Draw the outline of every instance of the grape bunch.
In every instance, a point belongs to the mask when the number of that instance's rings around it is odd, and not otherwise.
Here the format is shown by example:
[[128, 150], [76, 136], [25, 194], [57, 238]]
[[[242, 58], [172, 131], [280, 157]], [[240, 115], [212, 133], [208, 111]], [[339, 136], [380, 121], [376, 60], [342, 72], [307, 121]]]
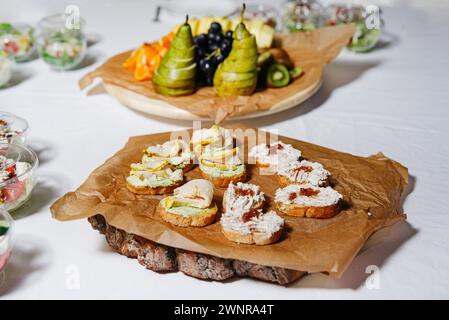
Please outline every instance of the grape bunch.
[[218, 22], [213, 22], [210, 27], [207, 34], [204, 33], [194, 37], [195, 49], [196, 49], [195, 56], [196, 62], [198, 67], [197, 72], [198, 81], [207, 86], [213, 86], [213, 78], [218, 65], [224, 61], [231, 51], [233, 38], [233, 32], [229, 31], [224, 34], [221, 26]]

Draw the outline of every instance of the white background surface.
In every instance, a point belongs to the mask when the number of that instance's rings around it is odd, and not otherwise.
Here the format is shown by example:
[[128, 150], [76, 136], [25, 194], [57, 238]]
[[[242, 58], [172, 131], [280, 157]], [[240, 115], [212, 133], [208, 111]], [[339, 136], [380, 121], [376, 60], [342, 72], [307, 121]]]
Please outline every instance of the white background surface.
[[[89, 56], [82, 69], [66, 72], [53, 71], [40, 59], [21, 64], [11, 87], [0, 91], [0, 109], [15, 113], [27, 119], [31, 127], [28, 144], [39, 154], [41, 162], [36, 189], [30, 202], [16, 214], [15, 250], [6, 271], [6, 278], [0, 289], [0, 298], [155, 298], [159, 299], [178, 298], [252, 298], [256, 299], [375, 298], [449, 298], [449, 219], [447, 191], [449, 187], [449, 124], [448, 37], [449, 3], [445, 1], [382, 1], [386, 29], [391, 41], [369, 54], [355, 54], [345, 51], [325, 70], [324, 85], [314, 97], [300, 107], [269, 117], [248, 121], [248, 125], [264, 128], [277, 128], [281, 134], [335, 149], [366, 156], [380, 151], [408, 167], [411, 175], [409, 193], [403, 204], [409, 220], [373, 236], [340, 280], [336, 280], [320, 274], [310, 275], [288, 287], [284, 287], [248, 279], [242, 279], [224, 283], [199, 281], [179, 273], [159, 274], [146, 270], [135, 261], [111, 252], [102, 236], [92, 230], [86, 220], [63, 223], [51, 219], [50, 204], [64, 193], [75, 189], [95, 167], [124, 145], [130, 136], [190, 127], [191, 123], [148, 118], [127, 109], [105, 94], [88, 97], [77, 88], [77, 80], [109, 56], [159, 37], [168, 32], [172, 24], [152, 24], [155, 1], [86, 1], [74, 0], [66, 3], [79, 5], [82, 16], [86, 19], [88, 34], [99, 41], [89, 48]], [[43, 16], [65, 10], [65, 1], [11, 1], [0, 0], [0, 20], [36, 22]], [[365, 284], [365, 268], [376, 264], [380, 269], [380, 289], [370, 290]], [[80, 289], [70, 290], [67, 285], [74, 270], [79, 270]]]

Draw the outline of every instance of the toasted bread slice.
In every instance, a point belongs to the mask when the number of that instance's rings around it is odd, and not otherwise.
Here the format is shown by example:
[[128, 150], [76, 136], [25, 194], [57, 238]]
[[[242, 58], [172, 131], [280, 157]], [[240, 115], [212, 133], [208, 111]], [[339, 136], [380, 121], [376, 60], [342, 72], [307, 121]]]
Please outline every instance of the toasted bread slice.
[[291, 184], [283, 188], [277, 189], [275, 195], [275, 202], [278, 211], [290, 216], [316, 218], [329, 218], [337, 214], [340, 210], [340, 204], [343, 198], [343, 196], [337, 191], [330, 187], [320, 187], [310, 184]]
[[233, 230], [229, 230], [222, 227], [222, 231], [225, 237], [229, 240], [237, 243], [244, 244], [267, 245], [276, 242], [280, 239], [282, 232], [282, 228], [273, 233], [253, 232], [254, 233], [244, 234]]
[[283, 204], [277, 203], [277, 210], [282, 213], [289, 216], [302, 217], [316, 218], [321, 219], [330, 218], [334, 216], [339, 213], [341, 207], [339, 203], [327, 206], [317, 207], [319, 206], [302, 206], [294, 204]]
[[135, 194], [142, 195], [154, 195], [171, 194], [175, 188], [179, 187], [183, 182], [181, 181], [169, 186], [151, 187], [138, 187], [134, 186], [129, 183], [127, 183], [127, 189]]
[[228, 177], [220, 176], [213, 176], [208, 174], [203, 171], [201, 171], [203, 177], [213, 183], [215, 187], [222, 188], [227, 188], [230, 183], [233, 182], [234, 184], [238, 182], [243, 182], [247, 179], [246, 168], [242, 173], [232, 176]]
[[270, 167], [270, 164], [266, 163], [263, 163], [261, 162], [257, 159], [256, 158], [255, 165], [257, 167], [266, 168]]
[[196, 214], [188, 215], [177, 214], [172, 212], [167, 211], [163, 206], [159, 205], [158, 207], [158, 211], [161, 217], [166, 221], [174, 225], [185, 227], [193, 226], [194, 227], [201, 227], [206, 226], [214, 222], [218, 215], [218, 209], [215, 203], [213, 203], [213, 207], [201, 210], [201, 213]]

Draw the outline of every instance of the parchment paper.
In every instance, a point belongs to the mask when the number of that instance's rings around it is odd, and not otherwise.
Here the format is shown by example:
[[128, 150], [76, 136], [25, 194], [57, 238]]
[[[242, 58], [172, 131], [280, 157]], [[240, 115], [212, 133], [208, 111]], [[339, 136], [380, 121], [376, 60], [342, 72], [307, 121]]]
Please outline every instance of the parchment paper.
[[342, 25], [318, 29], [311, 32], [299, 32], [288, 35], [277, 35], [276, 46], [284, 48], [289, 54], [296, 65], [303, 68], [304, 74], [286, 87], [273, 89], [263, 89], [250, 96], [241, 96], [221, 98], [217, 96], [212, 87], [203, 87], [198, 89], [195, 94], [181, 97], [166, 97], [158, 94], [154, 91], [151, 80], [140, 82], [134, 79], [133, 73], [124, 69], [122, 64], [132, 52], [129, 51], [113, 56], [97, 69], [84, 76], [79, 83], [81, 90], [89, 85], [96, 77], [100, 77], [105, 83], [112, 84], [124, 88], [153, 99], [158, 99], [202, 117], [208, 117], [218, 123], [230, 116], [238, 116], [267, 109], [300, 91], [309, 88], [321, 80], [324, 66], [335, 58], [348, 42], [355, 30], [354, 25]]
[[[125, 185], [125, 179], [129, 172], [129, 164], [140, 161], [143, 149], [152, 144], [161, 143], [170, 139], [170, 133], [161, 133], [130, 138], [125, 147], [92, 172], [85, 182], [74, 192], [67, 193], [52, 205], [51, 210], [54, 218], [63, 221], [85, 218], [97, 214], [103, 215], [108, 223], [129, 233], [136, 234], [153, 241], [173, 247], [212, 255], [224, 258], [237, 259], [263, 265], [274, 266], [309, 272], [325, 272], [337, 277], [341, 276], [369, 236], [378, 229], [391, 225], [406, 218], [402, 211], [400, 198], [408, 179], [408, 172], [406, 168], [380, 153], [366, 158], [343, 153], [308, 143], [280, 136], [279, 140], [291, 144], [302, 151], [304, 157], [313, 161], [321, 162], [332, 174], [331, 184], [344, 196], [345, 208], [335, 217], [323, 220], [291, 217], [284, 216], [287, 226], [281, 240], [277, 243], [265, 246], [239, 245], [226, 239], [221, 233], [219, 221], [204, 228], [186, 228], [176, 227], [164, 222], [155, 212], [156, 207], [162, 196], [138, 196], [128, 191]], [[249, 165], [250, 178], [249, 182], [258, 184], [266, 194], [271, 208], [274, 192], [279, 187], [277, 176], [259, 175], [258, 169]], [[199, 169], [195, 168], [186, 175], [187, 180], [201, 177]], [[214, 197], [220, 208], [224, 189], [216, 189]]]

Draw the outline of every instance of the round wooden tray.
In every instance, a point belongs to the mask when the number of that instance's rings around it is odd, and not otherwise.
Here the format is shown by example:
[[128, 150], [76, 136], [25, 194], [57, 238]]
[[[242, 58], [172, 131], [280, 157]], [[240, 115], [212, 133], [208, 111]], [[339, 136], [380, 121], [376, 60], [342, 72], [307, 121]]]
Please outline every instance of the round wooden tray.
[[[106, 91], [124, 105], [132, 109], [149, 115], [153, 115], [166, 118], [181, 120], [186, 120], [190, 121], [195, 120], [212, 120], [209, 118], [201, 117], [183, 109], [177, 107], [165, 101], [150, 98], [119, 86], [104, 82], [103, 85]], [[249, 119], [278, 113], [297, 106], [309, 98], [321, 87], [322, 82], [320, 78], [319, 80], [302, 90], [273, 105], [270, 109], [251, 113], [234, 117], [229, 117], [225, 120], [236, 120]]]

